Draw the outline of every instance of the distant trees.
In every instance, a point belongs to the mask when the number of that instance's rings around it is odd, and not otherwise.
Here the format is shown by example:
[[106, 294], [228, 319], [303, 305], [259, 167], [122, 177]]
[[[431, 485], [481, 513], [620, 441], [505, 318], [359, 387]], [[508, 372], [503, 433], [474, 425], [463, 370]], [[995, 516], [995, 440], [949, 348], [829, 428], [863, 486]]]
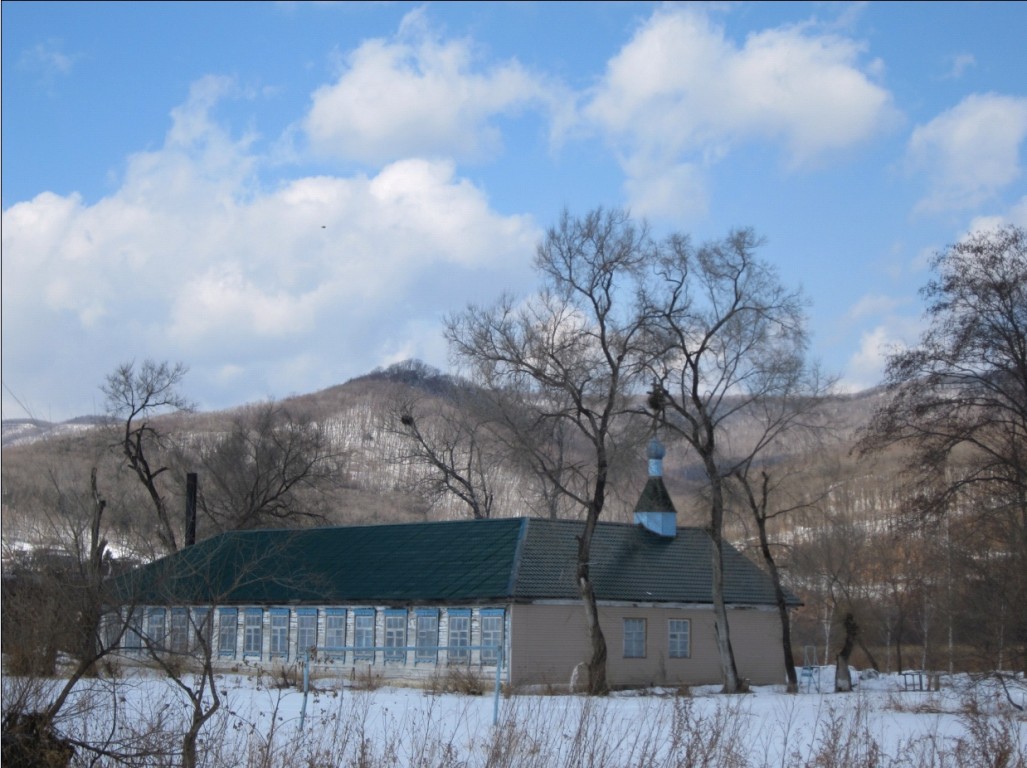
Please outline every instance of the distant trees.
[[937, 253], [932, 265], [936, 274], [923, 288], [928, 326], [915, 346], [891, 355], [885, 372], [890, 399], [875, 415], [860, 444], [863, 452], [880, 452], [896, 446], [906, 450], [907, 512], [919, 520], [941, 515], [951, 518], [951, 529], [978, 554], [963, 562], [972, 568], [969, 581], [979, 587], [979, 599], [990, 606], [985, 618], [996, 638], [994, 663], [1015, 654], [1019, 669], [1027, 670], [1027, 614], [1021, 608], [1027, 601], [1027, 229], [1011, 226], [992, 231], [977, 232]]

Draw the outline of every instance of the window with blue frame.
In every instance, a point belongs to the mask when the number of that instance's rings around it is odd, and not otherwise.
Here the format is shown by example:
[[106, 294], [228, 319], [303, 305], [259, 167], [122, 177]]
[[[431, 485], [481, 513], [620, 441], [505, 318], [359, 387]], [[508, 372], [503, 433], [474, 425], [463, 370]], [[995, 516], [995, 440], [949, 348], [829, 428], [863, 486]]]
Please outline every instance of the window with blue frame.
[[133, 608], [128, 617], [127, 626], [122, 641], [122, 647], [125, 651], [134, 653], [140, 651], [142, 647], [142, 641], [144, 633], [143, 626], [143, 613], [141, 609]]
[[104, 614], [102, 621], [103, 639], [103, 650], [115, 648], [119, 641], [119, 636], [122, 632], [122, 621], [120, 613]]
[[471, 634], [471, 609], [449, 609], [447, 613], [448, 627], [448, 658], [449, 662], [469, 663], [470, 659], [469, 649]]
[[624, 658], [644, 658], [646, 646], [646, 620], [638, 618], [625, 618], [623, 621], [623, 628]]
[[270, 613], [270, 644], [269, 653], [272, 658], [289, 658], [289, 633], [290, 611], [286, 608], [271, 608]]
[[318, 613], [316, 608], [297, 608], [297, 658], [304, 659], [308, 650], [313, 653], [317, 643], [317, 629]]
[[213, 653], [211, 646], [212, 632], [212, 614], [210, 608], [194, 608], [192, 615], [193, 628], [192, 635], [193, 643], [194, 647], [204, 653], [208, 652]]
[[263, 619], [263, 609], [259, 608], [246, 608], [244, 616], [244, 643], [243, 650], [244, 656], [255, 656], [260, 657], [262, 653]]
[[190, 628], [189, 623], [189, 612], [187, 608], [176, 608], [171, 608], [170, 650], [175, 653], [187, 653], [189, 649]]
[[670, 619], [668, 622], [668, 638], [669, 656], [672, 658], [688, 658], [690, 655], [690, 621], [686, 619]]
[[354, 657], [359, 660], [374, 660], [375, 609], [356, 609], [354, 613]]
[[162, 649], [166, 640], [166, 613], [164, 608], [151, 608], [147, 610], [145, 633], [148, 645], [155, 649]]
[[481, 664], [494, 665], [498, 663], [504, 635], [504, 609], [482, 609], [480, 613], [481, 629]]
[[218, 655], [225, 658], [235, 658], [237, 652], [238, 638], [238, 608], [221, 608], [218, 612]]
[[407, 611], [400, 609], [387, 609], [384, 616], [384, 629], [385, 661], [406, 663], [406, 653]]
[[415, 626], [416, 640], [415, 663], [436, 663], [438, 658], [438, 617], [439, 613], [437, 609], [418, 608], [415, 614]]
[[328, 608], [325, 612], [325, 649], [328, 656], [337, 659], [345, 659], [346, 634], [346, 610], [341, 608]]

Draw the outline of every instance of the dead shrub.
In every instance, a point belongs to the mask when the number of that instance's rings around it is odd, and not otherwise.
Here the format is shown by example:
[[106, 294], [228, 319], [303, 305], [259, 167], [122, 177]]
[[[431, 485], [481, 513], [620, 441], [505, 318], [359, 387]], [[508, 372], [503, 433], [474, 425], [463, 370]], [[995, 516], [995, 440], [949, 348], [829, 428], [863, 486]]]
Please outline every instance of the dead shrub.
[[1022, 731], [1014, 715], [1010, 713], [989, 716], [982, 708], [978, 699], [972, 696], [965, 699], [960, 719], [966, 731], [966, 735], [957, 739], [954, 754], [958, 764], [963, 768], [1027, 768], [1027, 744], [1023, 741]]
[[277, 688], [284, 689], [294, 688], [298, 689], [302, 689], [302, 674], [299, 664], [283, 664], [274, 668], [274, 674], [272, 686]]
[[35, 712], [26, 713], [10, 711], [5, 714], [2, 724], [2, 764], [11, 768], [63, 768], [69, 765], [75, 754], [75, 750], [71, 743], [57, 734], [52, 725], [43, 714]]
[[472, 696], [479, 696], [484, 694], [487, 688], [485, 680], [468, 668], [462, 667], [448, 667], [444, 671], [436, 673], [428, 680], [427, 690], [434, 694], [454, 693]]
[[382, 674], [375, 671], [368, 665], [358, 668], [355, 667], [351, 669], [350, 678], [351, 687], [357, 690], [374, 691], [382, 687], [383, 683], [383, 678]]

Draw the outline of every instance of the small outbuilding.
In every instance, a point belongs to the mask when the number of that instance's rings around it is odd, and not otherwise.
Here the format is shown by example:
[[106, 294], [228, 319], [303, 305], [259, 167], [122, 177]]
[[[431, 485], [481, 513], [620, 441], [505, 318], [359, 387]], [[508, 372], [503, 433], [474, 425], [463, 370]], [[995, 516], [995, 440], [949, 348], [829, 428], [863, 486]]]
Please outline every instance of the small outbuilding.
[[[493, 678], [498, 664], [502, 679], [515, 689], [533, 685], [568, 686], [576, 666], [590, 656], [584, 614], [575, 578], [580, 521], [529, 518], [504, 518], [405, 524], [227, 532], [141, 567], [121, 581], [121, 598], [130, 629], [122, 636], [120, 651], [128, 656], [150, 653], [191, 653], [207, 647], [216, 666], [293, 664], [308, 657], [356, 675], [369, 673], [407, 681], [434, 677], [456, 668]], [[662, 480], [662, 446], [650, 444], [650, 478], [635, 510], [635, 524], [599, 523], [594, 534], [590, 569], [608, 648], [608, 681], [614, 687], [713, 684], [721, 681], [711, 590], [712, 541], [705, 529], [676, 526], [674, 508]], [[756, 685], [785, 682], [780, 622], [769, 577], [735, 549], [725, 545], [724, 580], [732, 642], [739, 674]]]

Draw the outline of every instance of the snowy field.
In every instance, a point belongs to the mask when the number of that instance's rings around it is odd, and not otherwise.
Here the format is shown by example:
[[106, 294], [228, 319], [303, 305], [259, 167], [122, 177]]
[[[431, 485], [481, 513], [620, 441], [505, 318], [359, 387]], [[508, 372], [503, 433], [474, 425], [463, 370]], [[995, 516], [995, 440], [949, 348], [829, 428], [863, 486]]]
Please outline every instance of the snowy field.
[[[496, 726], [492, 692], [477, 696], [398, 688], [352, 687], [349, 681], [319, 679], [304, 703], [303, 691], [278, 685], [266, 675], [219, 675], [222, 707], [203, 728], [199, 745], [200, 766], [546, 766], [628, 767], [633, 766], [930, 766], [1023, 768], [1027, 763], [1027, 720], [996, 681], [942, 677], [940, 692], [906, 691], [899, 675], [860, 680], [854, 694], [805, 692], [787, 696], [780, 687], [759, 687], [747, 695], [721, 696], [712, 688], [621, 692], [601, 699], [564, 695], [522, 695], [500, 698]], [[138, 765], [173, 765], [192, 710], [184, 691], [157, 674], [135, 672], [82, 684], [58, 722], [62, 735], [122, 752], [153, 748]], [[1021, 677], [1008, 690], [1014, 703], [1024, 705], [1027, 689]], [[14, 694], [18, 679], [4, 678], [5, 699]], [[822, 686], [829, 689], [833, 670], [824, 667]]]

